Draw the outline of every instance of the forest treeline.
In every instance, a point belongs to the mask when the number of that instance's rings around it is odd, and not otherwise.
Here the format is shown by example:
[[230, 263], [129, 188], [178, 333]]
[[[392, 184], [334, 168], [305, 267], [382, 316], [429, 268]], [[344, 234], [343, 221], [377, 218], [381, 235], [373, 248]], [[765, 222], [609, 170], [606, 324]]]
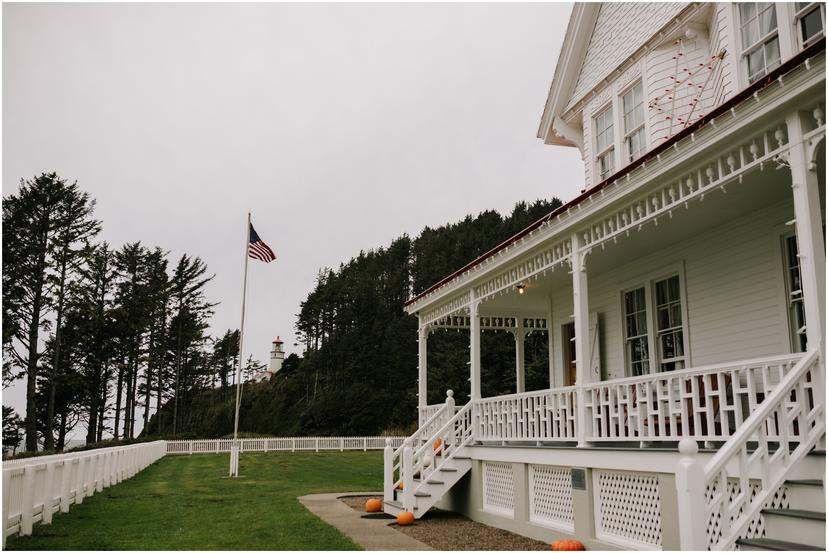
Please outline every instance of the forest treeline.
[[[404, 301], [521, 230], [561, 204], [558, 199], [517, 204], [506, 217], [491, 210], [436, 228], [426, 228], [416, 237], [401, 236], [383, 248], [361, 253], [337, 269], [320, 270], [315, 287], [302, 304], [295, 325], [305, 350], [303, 358], [292, 355], [286, 359], [282, 370], [269, 382], [244, 385], [239, 428], [246, 432], [271, 435], [371, 435], [386, 431], [408, 431], [416, 419], [417, 392], [417, 320], [403, 311]], [[451, 331], [431, 334], [428, 345], [428, 403], [443, 402], [446, 389], [453, 389], [458, 403], [468, 400], [468, 333]], [[188, 400], [188, 417], [179, 430], [193, 437], [217, 437], [232, 434], [234, 395], [227, 390], [213, 389], [196, 392]], [[514, 392], [515, 380], [514, 338], [508, 333], [485, 332], [482, 339], [482, 389], [484, 396]], [[529, 335], [526, 350], [527, 390], [548, 387], [547, 339], [545, 334]], [[162, 419], [169, 418], [170, 404], [162, 409]], [[158, 432], [153, 419], [148, 430]]]
[[162, 247], [133, 242], [116, 249], [100, 238], [102, 223], [94, 217], [95, 201], [77, 185], [50, 173], [21, 181], [18, 191], [3, 197], [2, 330], [4, 388], [17, 379], [26, 378], [26, 413], [19, 414], [6, 405], [3, 409], [3, 446], [16, 448], [24, 435], [26, 451], [62, 449], [70, 432], [92, 444], [105, 438], [134, 438], [137, 416], [147, 423], [151, 411], [169, 403], [171, 414], [158, 420], [159, 431], [173, 434], [187, 410], [187, 400], [193, 391], [227, 383], [238, 348], [238, 332], [229, 332], [214, 340], [206, 334], [215, 303], [206, 300], [204, 288], [213, 277], [202, 259], [185, 254], [173, 261]]
[[[24, 434], [26, 451], [63, 449], [68, 436], [83, 437], [89, 444], [113, 437], [117, 440], [140, 437], [217, 437], [232, 433], [234, 369], [238, 355], [238, 330], [210, 336], [210, 321], [216, 304], [207, 298], [204, 289], [213, 277], [203, 260], [185, 253], [175, 260], [161, 247], [134, 241], [115, 249], [101, 238], [103, 223], [94, 217], [95, 201], [76, 184], [51, 173], [24, 180], [3, 202], [3, 386], [26, 377], [26, 412], [3, 408], [3, 444], [17, 446]], [[416, 418], [417, 321], [403, 312], [404, 301], [545, 215], [561, 203], [556, 199], [517, 204], [507, 217], [490, 210], [438, 228], [425, 228], [417, 237], [401, 236], [385, 247], [361, 253], [336, 269], [321, 269], [312, 292], [301, 304], [295, 325], [305, 354], [287, 356], [282, 369], [270, 382], [243, 385], [240, 431], [274, 435], [364, 435], [409, 428]], [[468, 396], [468, 335], [456, 332], [438, 332], [429, 338], [429, 404], [444, 400], [445, 389], [453, 388], [460, 403]], [[509, 333], [485, 333], [482, 342], [482, 385], [485, 396], [514, 390], [514, 340]], [[527, 390], [547, 385], [546, 338], [530, 335], [526, 355]], [[250, 357], [245, 360], [243, 382], [262, 367]]]

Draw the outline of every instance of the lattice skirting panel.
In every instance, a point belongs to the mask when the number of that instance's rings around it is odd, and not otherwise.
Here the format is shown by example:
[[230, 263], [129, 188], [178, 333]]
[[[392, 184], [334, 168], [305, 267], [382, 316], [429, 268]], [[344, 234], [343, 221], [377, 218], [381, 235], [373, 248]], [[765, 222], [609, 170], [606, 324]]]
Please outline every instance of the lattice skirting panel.
[[529, 465], [529, 513], [530, 521], [539, 524], [552, 527], [574, 533], [574, 523], [572, 494], [571, 469], [566, 467], [543, 465]]
[[482, 462], [483, 468], [483, 507], [484, 511], [503, 516], [514, 517], [514, 505], [515, 501], [514, 484], [514, 471], [511, 463], [491, 462]]
[[[744, 539], [761, 538], [766, 537], [764, 516], [760, 512], [748, 525], [745, 531], [740, 537]], [[772, 499], [767, 503], [766, 508], [790, 508], [789, 489], [784, 484], [776, 493]], [[708, 541], [708, 549], [721, 538], [721, 528], [719, 522], [719, 515], [708, 521], [707, 533]], [[730, 502], [741, 493], [741, 487], [739, 478], [728, 479], [728, 495]], [[750, 489], [751, 497], [754, 497], [761, 488], [759, 481], [750, 481]], [[711, 486], [708, 486], [705, 493], [708, 502], [717, 489], [718, 481]]]
[[596, 537], [602, 540], [637, 549], [660, 549], [662, 541], [662, 526], [659, 479], [657, 475], [622, 471], [593, 470]]

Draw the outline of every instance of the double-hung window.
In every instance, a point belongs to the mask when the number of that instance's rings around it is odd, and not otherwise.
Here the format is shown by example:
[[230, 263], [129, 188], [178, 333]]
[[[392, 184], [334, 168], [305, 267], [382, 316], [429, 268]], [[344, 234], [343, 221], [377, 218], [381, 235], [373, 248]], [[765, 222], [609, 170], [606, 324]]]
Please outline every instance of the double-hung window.
[[797, 239], [795, 235], [791, 235], [784, 238], [784, 246], [787, 300], [792, 347], [793, 352], [803, 352], [807, 350], [807, 340], [805, 314], [803, 298]]
[[656, 339], [661, 372], [685, 368], [685, 364], [682, 309], [679, 279], [678, 275], [655, 282]]
[[764, 3], [742, 3], [738, 4], [740, 19], [740, 28], [742, 48], [742, 56], [746, 69], [748, 80], [751, 83], [762, 77], [774, 68], [780, 64], [780, 49], [777, 19], [774, 2]]
[[671, 371], [686, 368], [687, 358], [685, 351], [685, 328], [680, 277], [677, 275], [657, 280], [648, 281], [645, 285], [623, 292], [625, 356], [627, 375], [638, 376], [648, 374], [653, 371]]
[[824, 36], [825, 22], [825, 2], [795, 2], [795, 18], [799, 36], [800, 43], [803, 48], [809, 46]]
[[596, 159], [597, 169], [599, 177], [598, 181], [602, 181], [613, 173], [614, 169], [614, 135], [613, 112], [611, 105], [594, 117], [596, 137]]
[[626, 162], [631, 162], [638, 158], [645, 150], [644, 110], [643, 95], [643, 86], [641, 81], [639, 81], [623, 95], [621, 101], [623, 112], [624, 138]]
[[647, 314], [646, 303], [646, 292], [644, 286], [624, 293], [625, 344], [628, 373], [632, 376], [641, 376], [650, 372]]

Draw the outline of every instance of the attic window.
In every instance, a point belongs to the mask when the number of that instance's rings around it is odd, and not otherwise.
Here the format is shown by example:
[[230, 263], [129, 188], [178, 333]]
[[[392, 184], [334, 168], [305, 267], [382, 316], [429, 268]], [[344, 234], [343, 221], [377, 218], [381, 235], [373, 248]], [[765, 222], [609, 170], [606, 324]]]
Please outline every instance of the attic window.
[[803, 49], [809, 46], [824, 36], [825, 20], [825, 3], [821, 2], [796, 2], [795, 5], [796, 12], [795, 17], [800, 30], [800, 38]]
[[751, 84], [780, 64], [780, 51], [777, 18], [774, 3], [767, 2], [763, 3], [739, 3], [740, 25], [742, 48], [742, 55], [746, 68], [748, 80]]
[[596, 148], [596, 161], [599, 177], [599, 181], [603, 180], [613, 172], [614, 168], [614, 133], [613, 114], [612, 107], [610, 106], [595, 116]]
[[627, 158], [627, 162], [631, 162], [638, 158], [645, 151], [643, 89], [642, 82], [640, 80], [622, 96], [625, 154]]

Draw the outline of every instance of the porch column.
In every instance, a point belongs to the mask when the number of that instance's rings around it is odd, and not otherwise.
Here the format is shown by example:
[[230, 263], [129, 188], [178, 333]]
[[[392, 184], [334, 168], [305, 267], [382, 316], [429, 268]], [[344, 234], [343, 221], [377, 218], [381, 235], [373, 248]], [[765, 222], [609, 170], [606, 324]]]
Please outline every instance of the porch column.
[[588, 286], [584, 252], [580, 249], [582, 242], [577, 233], [572, 236], [572, 251], [571, 255], [573, 294], [576, 366], [577, 402], [577, 413], [576, 417], [578, 444], [579, 448], [586, 446], [587, 416], [583, 386], [589, 382], [590, 375], [589, 328]]
[[814, 389], [824, 398], [825, 344], [823, 340], [823, 330], [825, 326], [825, 262], [825, 248], [822, 231], [822, 221], [816, 167], [812, 166], [807, 147], [803, 142], [804, 127], [801, 112], [796, 112], [787, 117], [789, 152], [789, 161], [791, 172], [795, 222], [804, 304], [808, 350], [819, 348], [821, 373]]
[[473, 289], [470, 293], [471, 298], [469, 311], [470, 317], [470, 400], [477, 400], [481, 398], [480, 365], [480, 331], [479, 308], [479, 303], [475, 296]]
[[548, 300], [547, 323], [548, 354], [549, 388], [554, 388], [558, 386], [555, 377], [553, 355], [554, 355], [553, 340], [553, 312], [552, 299], [551, 296]]
[[423, 409], [427, 406], [427, 349], [428, 327], [422, 324], [422, 320], [420, 320], [420, 326], [418, 330], [418, 405], [420, 417], [422, 416]]
[[521, 393], [525, 392], [525, 346], [526, 330], [523, 326], [523, 317], [516, 317], [516, 327], [514, 333], [515, 341], [516, 363], [516, 393]]

